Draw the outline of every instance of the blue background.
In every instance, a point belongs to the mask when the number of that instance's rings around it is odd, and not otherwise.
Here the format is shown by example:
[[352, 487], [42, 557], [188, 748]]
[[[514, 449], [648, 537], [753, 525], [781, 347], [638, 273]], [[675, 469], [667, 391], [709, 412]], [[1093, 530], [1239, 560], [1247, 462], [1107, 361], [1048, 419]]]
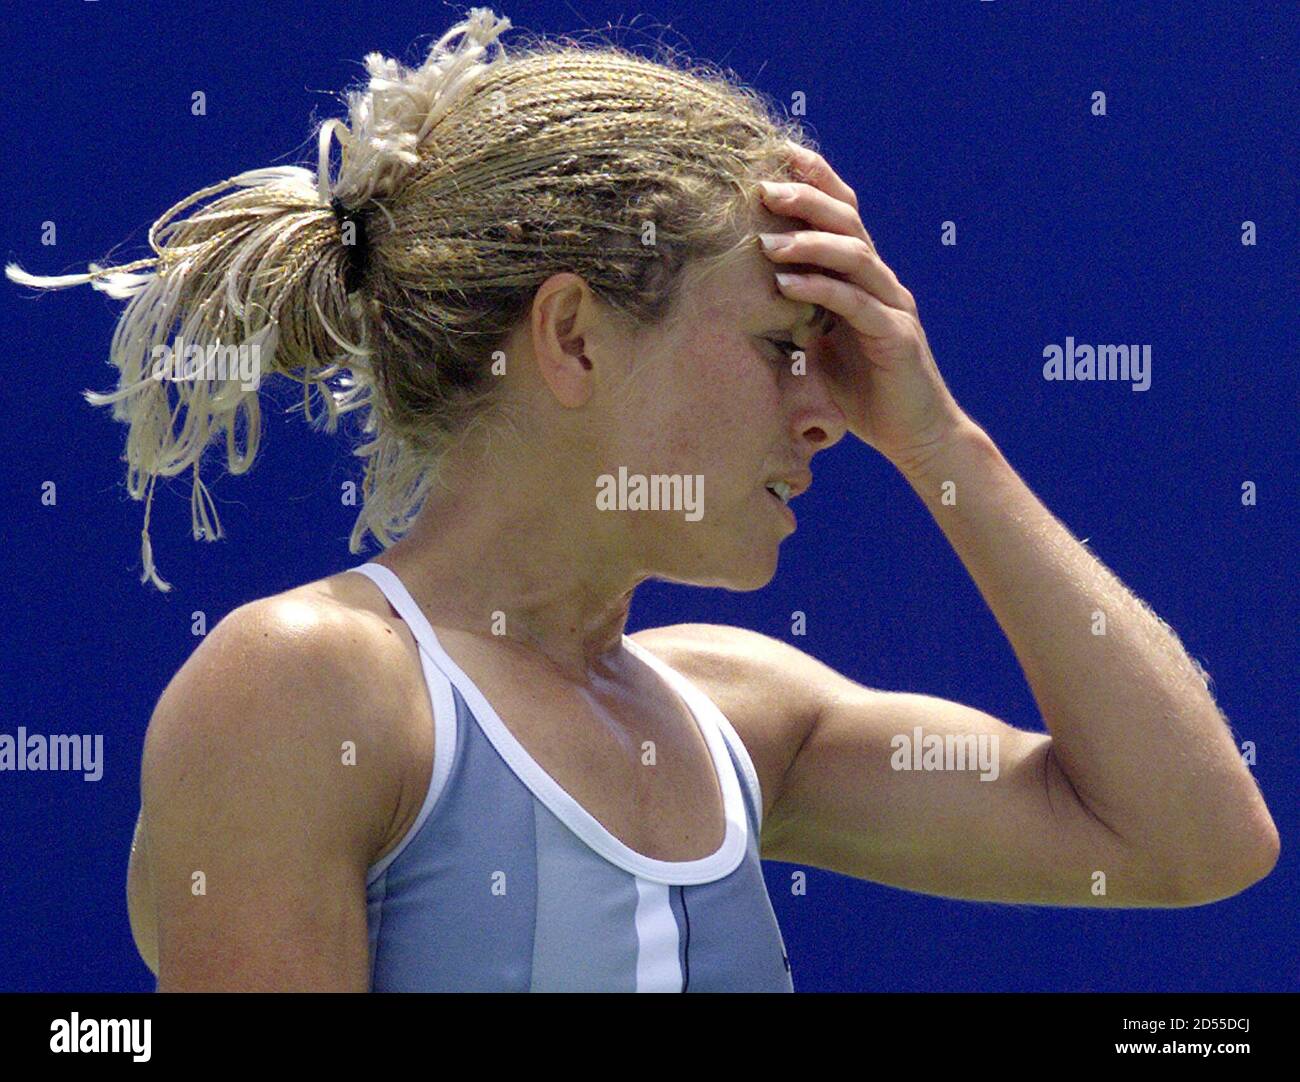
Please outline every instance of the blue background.
[[[1258, 744], [1258, 777], [1284, 842], [1273, 876], [1226, 902], [1184, 910], [1057, 909], [941, 900], [811, 869], [807, 896], [790, 895], [790, 865], [765, 865], [799, 990], [1237, 990], [1297, 988], [1295, 671], [1296, 324], [1296, 32], [1274, 3], [1210, 3], [1152, 15], [1140, 4], [968, 2], [936, 4], [573, 3], [498, 5], [517, 27], [557, 34], [633, 23], [615, 39], [647, 52], [655, 36], [727, 66], [783, 104], [807, 94], [808, 124], [829, 159], [854, 188], [882, 255], [916, 296], [930, 343], [955, 395], [1050, 509], [1167, 622], [1213, 676], [1218, 700], [1240, 739]], [[190, 613], [215, 621], [240, 603], [353, 566], [340, 482], [359, 475], [346, 445], [283, 413], [294, 385], [267, 394], [260, 461], [244, 478], [207, 474], [228, 538], [212, 545], [189, 540], [188, 478], [160, 486], [153, 511], [154, 547], [171, 595], [139, 584], [140, 505], [124, 494], [124, 427], [81, 399], [82, 389], [112, 390], [107, 347], [121, 304], [85, 287], [42, 295], [0, 281], [6, 342], [0, 424], [5, 456], [3, 731], [105, 733], [103, 780], [54, 773], [0, 774], [0, 990], [152, 990], [153, 981], [130, 941], [124, 889], [143, 735], [157, 695], [195, 647]], [[77, 273], [115, 247], [122, 260], [145, 254], [147, 225], [175, 200], [250, 167], [314, 161], [311, 121], [339, 113], [333, 94], [360, 76], [362, 54], [376, 48], [414, 64], [463, 9], [431, 2], [99, 3], [34, 7], [6, 26], [1, 211], [4, 254], [34, 273]], [[809, 614], [803, 648], [864, 684], [955, 698], [1029, 729], [1043, 726], [1007, 641], [928, 512], [890, 464], [850, 436], [815, 462], [817, 477], [770, 586], [749, 594], [649, 583], [638, 593], [630, 629], [682, 621], [733, 623], [787, 638], [793, 609]], [[1152, 386], [1044, 381], [1042, 348], [1065, 341], [1152, 343]], [[57, 249], [39, 244], [45, 220], [58, 223]], [[958, 246], [939, 244], [943, 221], [957, 222]], [[207, 116], [189, 114], [193, 90], [207, 92]], [[1257, 483], [1258, 506], [1242, 507], [1240, 484]], [[57, 507], [39, 502], [45, 480], [58, 483]], [[1242, 221], [1257, 223], [1258, 245], [1242, 246]], [[1095, 89], [1107, 93], [1107, 116], [1089, 113]]]

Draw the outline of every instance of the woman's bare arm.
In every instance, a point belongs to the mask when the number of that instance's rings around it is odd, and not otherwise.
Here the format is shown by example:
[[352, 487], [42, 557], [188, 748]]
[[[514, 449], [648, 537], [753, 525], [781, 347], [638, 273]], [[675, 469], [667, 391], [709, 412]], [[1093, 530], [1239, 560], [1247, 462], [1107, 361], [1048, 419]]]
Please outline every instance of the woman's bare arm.
[[160, 991], [311, 990], [365, 991], [369, 980], [364, 872], [382, 846], [400, 795], [400, 773], [393, 761], [391, 697], [375, 674], [392, 661], [395, 644], [365, 620], [337, 606], [282, 596], [244, 605], [220, 623], [178, 673], [159, 700], [146, 736], [141, 779], [151, 901], [156, 917], [156, 962]]

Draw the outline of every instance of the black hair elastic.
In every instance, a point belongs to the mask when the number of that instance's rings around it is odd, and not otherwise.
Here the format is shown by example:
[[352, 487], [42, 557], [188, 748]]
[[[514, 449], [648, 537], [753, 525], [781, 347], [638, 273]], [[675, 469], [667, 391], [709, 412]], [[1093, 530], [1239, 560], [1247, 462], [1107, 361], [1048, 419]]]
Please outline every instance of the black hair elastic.
[[331, 201], [330, 206], [341, 227], [347, 222], [353, 222], [353, 243], [346, 244], [347, 250], [344, 278], [345, 292], [350, 293], [355, 292], [360, 286], [364, 276], [369, 257], [368, 240], [364, 219], [358, 210], [351, 210], [345, 207], [341, 200], [336, 196]]

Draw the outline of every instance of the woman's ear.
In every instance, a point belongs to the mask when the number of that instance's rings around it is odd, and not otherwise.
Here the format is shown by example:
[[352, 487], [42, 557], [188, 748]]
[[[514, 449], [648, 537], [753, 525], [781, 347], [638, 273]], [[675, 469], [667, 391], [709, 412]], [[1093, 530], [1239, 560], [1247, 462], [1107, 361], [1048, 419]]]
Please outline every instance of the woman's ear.
[[596, 299], [581, 276], [565, 272], [550, 276], [537, 290], [530, 313], [530, 340], [539, 375], [563, 405], [570, 408], [580, 407], [588, 400], [594, 388], [590, 375], [594, 366], [588, 354], [590, 338], [598, 317]]

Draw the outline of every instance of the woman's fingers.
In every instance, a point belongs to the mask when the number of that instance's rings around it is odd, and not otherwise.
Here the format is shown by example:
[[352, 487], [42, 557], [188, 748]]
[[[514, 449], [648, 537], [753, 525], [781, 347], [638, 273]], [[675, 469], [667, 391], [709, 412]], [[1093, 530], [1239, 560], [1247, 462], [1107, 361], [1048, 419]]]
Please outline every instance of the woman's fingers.
[[849, 204], [803, 182], [778, 182], [764, 181], [760, 185], [764, 204], [773, 214], [803, 220], [815, 228], [858, 238], [874, 248], [856, 210]]
[[896, 321], [903, 315], [857, 284], [814, 273], [803, 273], [788, 275], [778, 272], [777, 281], [784, 294], [794, 300], [819, 305], [840, 317], [843, 322], [868, 338], [888, 338], [896, 335], [899, 329]]
[[821, 154], [792, 142], [788, 141], [791, 162], [804, 181], [834, 197], [852, 206], [856, 213], [860, 208], [855, 191], [842, 180]]
[[787, 241], [786, 245], [770, 248], [764, 247], [765, 254], [776, 263], [796, 263], [813, 264], [844, 275], [847, 280], [863, 288], [888, 305], [915, 314], [915, 304], [910, 292], [903, 287], [892, 271], [862, 239], [837, 234], [811, 230], [761, 235], [762, 238], [777, 238]]

